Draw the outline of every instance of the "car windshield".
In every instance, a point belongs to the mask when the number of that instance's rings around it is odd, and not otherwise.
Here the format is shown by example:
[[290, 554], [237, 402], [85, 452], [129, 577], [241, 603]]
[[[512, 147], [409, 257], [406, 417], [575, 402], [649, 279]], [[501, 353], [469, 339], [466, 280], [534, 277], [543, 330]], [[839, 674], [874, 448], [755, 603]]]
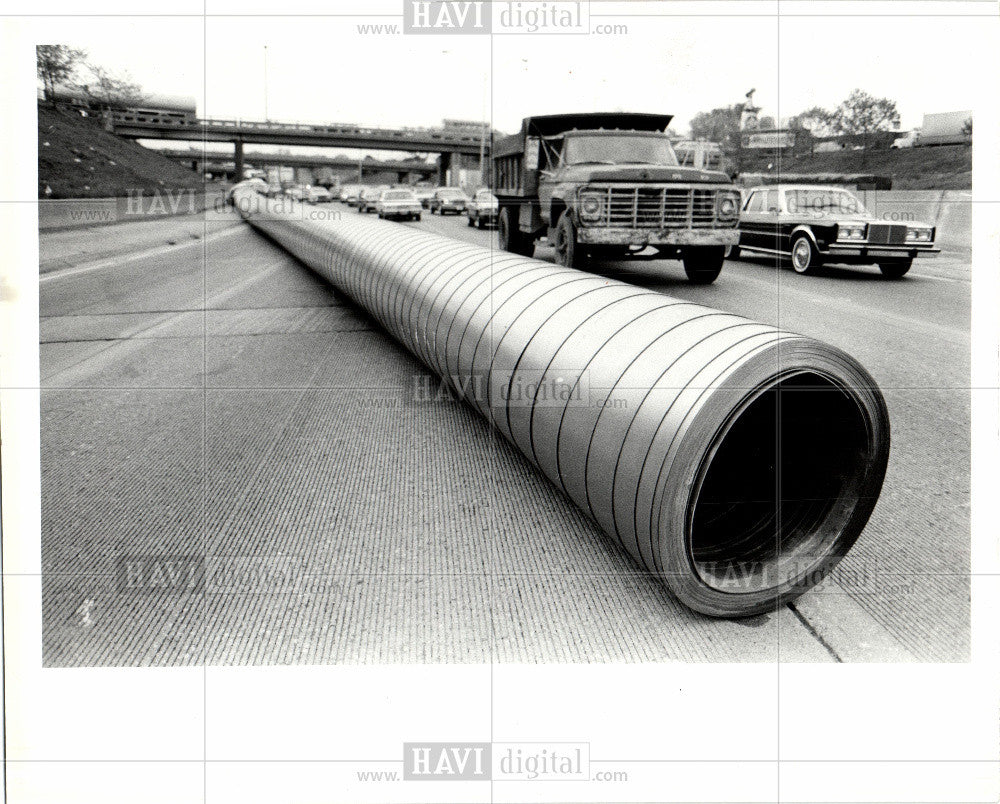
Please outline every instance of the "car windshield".
[[487, 191], [480, 191], [476, 197], [478, 201], [487, 202], [492, 202], [497, 201], [496, 197], [491, 193]]
[[591, 164], [623, 164], [634, 163], [676, 166], [678, 162], [670, 143], [665, 136], [621, 135], [575, 136], [566, 136], [562, 157], [564, 164], [572, 165]]
[[801, 188], [785, 190], [785, 202], [787, 211], [792, 214], [814, 214], [826, 216], [835, 214], [852, 215], [866, 215], [867, 213], [861, 201], [852, 193], [845, 190], [819, 188], [815, 189]]
[[466, 197], [463, 191], [456, 189], [452, 189], [450, 190], [445, 190], [439, 191], [439, 197], [444, 198], [464, 198]]
[[403, 190], [399, 191], [389, 191], [384, 194], [384, 200], [412, 200], [416, 197], [410, 191]]

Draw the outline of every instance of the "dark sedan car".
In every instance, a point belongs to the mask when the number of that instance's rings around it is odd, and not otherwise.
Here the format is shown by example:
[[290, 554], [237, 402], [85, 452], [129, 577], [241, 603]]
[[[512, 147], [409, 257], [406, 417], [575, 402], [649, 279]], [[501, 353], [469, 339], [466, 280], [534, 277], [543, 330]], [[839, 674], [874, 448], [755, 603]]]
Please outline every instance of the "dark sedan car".
[[912, 221], [900, 223], [880, 221], [868, 212], [856, 195], [845, 189], [817, 186], [773, 186], [754, 188], [747, 193], [739, 224], [740, 238], [729, 257], [736, 258], [741, 252], [750, 255], [777, 255], [790, 258], [794, 270], [801, 275], [814, 272], [825, 263], [860, 264], [877, 264], [885, 277], [899, 278], [906, 274], [916, 256], [933, 256], [941, 252], [935, 245], [935, 228], [931, 225]]
[[454, 187], [441, 188], [436, 191], [430, 201], [429, 208], [432, 214], [436, 212], [442, 216], [448, 213], [460, 214], [464, 212], [469, 199], [461, 189]]

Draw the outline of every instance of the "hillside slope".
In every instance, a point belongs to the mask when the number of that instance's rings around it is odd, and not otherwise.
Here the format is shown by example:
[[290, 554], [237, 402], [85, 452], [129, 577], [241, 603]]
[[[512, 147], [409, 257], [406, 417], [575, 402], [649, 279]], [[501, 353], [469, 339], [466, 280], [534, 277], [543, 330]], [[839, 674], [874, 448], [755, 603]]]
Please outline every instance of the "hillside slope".
[[[858, 173], [893, 177], [893, 189], [908, 190], [966, 190], [972, 187], [972, 150], [969, 146], [959, 145], [871, 151], [866, 154], [860, 151], [843, 151], [781, 158], [780, 168], [785, 174], [824, 173], [835, 174]], [[752, 172], [765, 168], [766, 164], [755, 166], [747, 165], [744, 172]], [[771, 157], [772, 170], [778, 168], [778, 163]]]
[[73, 112], [55, 109], [41, 102], [38, 106], [38, 198], [120, 197], [139, 190], [146, 193], [156, 190], [203, 189], [203, 181], [199, 175], [164, 157], [131, 141], [120, 138], [104, 130], [100, 122], [93, 118], [84, 118]]

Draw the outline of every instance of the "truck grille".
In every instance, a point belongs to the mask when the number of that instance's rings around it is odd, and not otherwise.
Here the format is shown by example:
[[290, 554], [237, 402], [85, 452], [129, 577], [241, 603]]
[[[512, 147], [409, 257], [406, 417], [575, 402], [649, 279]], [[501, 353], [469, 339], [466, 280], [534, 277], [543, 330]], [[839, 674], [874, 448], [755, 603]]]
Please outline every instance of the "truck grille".
[[676, 187], [611, 187], [607, 188], [587, 188], [592, 190], [603, 189], [606, 199], [604, 224], [617, 227], [634, 228], [655, 228], [713, 226], [716, 222], [716, 190]]
[[905, 225], [883, 224], [870, 224], [868, 228], [868, 242], [872, 244], [885, 245], [900, 245], [905, 244], [907, 228]]

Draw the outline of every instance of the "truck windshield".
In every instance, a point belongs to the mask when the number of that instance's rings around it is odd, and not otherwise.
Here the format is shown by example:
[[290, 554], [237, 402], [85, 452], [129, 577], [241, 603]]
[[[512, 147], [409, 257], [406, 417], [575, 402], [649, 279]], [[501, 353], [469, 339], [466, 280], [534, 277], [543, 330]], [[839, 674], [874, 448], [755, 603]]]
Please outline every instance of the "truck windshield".
[[586, 164], [623, 164], [634, 163], [676, 166], [678, 162], [667, 137], [633, 136], [629, 135], [611, 136], [566, 136], [563, 152], [563, 160], [565, 164], [573, 165]]

